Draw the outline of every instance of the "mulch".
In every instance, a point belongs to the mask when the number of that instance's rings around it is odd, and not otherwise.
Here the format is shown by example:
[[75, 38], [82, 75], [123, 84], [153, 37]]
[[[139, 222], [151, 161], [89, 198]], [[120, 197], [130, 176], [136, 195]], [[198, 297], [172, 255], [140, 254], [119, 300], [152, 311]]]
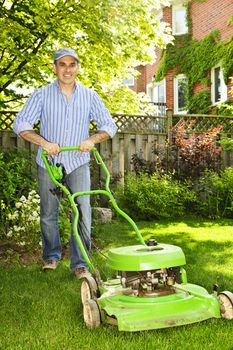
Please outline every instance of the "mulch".
[[[26, 265], [36, 263], [42, 264], [41, 252], [41, 249], [31, 249], [23, 247], [13, 242], [0, 242], [0, 266], [7, 267], [9, 267], [15, 264], [19, 264]], [[67, 247], [63, 247], [63, 251], [62, 254], [63, 258], [67, 258], [69, 254], [68, 249]]]

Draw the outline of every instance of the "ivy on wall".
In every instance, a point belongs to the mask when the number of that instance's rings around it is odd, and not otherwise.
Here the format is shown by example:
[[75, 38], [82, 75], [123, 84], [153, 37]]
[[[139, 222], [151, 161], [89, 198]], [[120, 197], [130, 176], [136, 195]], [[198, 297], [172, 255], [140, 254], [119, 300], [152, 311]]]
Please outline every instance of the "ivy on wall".
[[175, 68], [175, 75], [183, 74], [187, 77], [188, 83], [187, 96], [186, 96], [189, 112], [196, 113], [207, 113], [208, 108], [211, 104], [211, 99], [209, 91], [203, 91], [194, 95], [193, 94], [193, 89], [196, 83], [200, 83], [204, 86], [208, 87], [211, 85], [210, 74], [211, 68], [220, 63], [223, 70], [224, 79], [226, 84], [229, 82], [230, 75], [233, 71], [233, 41], [231, 37], [229, 41], [222, 41], [218, 30], [213, 31], [202, 40], [191, 39], [192, 25], [190, 11], [190, 3], [187, 6], [187, 22], [189, 30], [189, 34], [175, 37], [174, 45], [168, 43], [166, 50], [163, 50], [159, 67], [155, 76], [155, 81], [158, 82], [165, 78], [165, 77], [170, 70]]

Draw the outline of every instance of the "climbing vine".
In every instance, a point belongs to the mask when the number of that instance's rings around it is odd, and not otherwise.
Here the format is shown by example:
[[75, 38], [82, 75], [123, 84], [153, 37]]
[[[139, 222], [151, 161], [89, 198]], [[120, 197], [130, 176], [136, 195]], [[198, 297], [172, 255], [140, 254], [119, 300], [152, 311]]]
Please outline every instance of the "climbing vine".
[[[190, 2], [187, 6], [187, 14], [188, 34], [175, 37], [174, 44], [168, 44], [166, 50], [163, 50], [159, 67], [155, 76], [155, 81], [161, 81], [171, 69], [175, 69], [175, 75], [181, 74], [185, 74], [188, 80], [187, 99], [188, 107], [193, 112], [204, 113], [211, 104], [210, 93], [206, 91], [193, 95], [193, 89], [196, 83], [200, 83], [204, 86], [208, 87], [211, 83], [209, 73], [211, 68], [220, 63], [223, 70], [224, 80], [227, 85], [231, 74], [233, 70], [233, 41], [231, 37], [229, 41], [221, 41], [220, 34], [218, 30], [213, 31], [202, 40], [191, 39], [192, 27], [192, 23], [190, 13]], [[202, 107], [198, 104], [203, 96]]]

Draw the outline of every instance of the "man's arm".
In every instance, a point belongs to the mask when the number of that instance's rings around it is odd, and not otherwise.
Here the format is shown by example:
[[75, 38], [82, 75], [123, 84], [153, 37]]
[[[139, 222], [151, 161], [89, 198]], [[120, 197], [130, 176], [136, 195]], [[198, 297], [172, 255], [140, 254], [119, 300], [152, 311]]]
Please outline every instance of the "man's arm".
[[110, 138], [110, 135], [105, 131], [99, 131], [99, 132], [91, 136], [87, 139], [83, 141], [81, 141], [80, 146], [80, 150], [83, 152], [88, 152], [97, 144], [106, 140]]
[[46, 140], [41, 136], [34, 131], [32, 130], [27, 130], [26, 131], [22, 131], [19, 135], [25, 140], [37, 145], [38, 145], [48, 152], [48, 154], [53, 155], [58, 155], [60, 151], [60, 147], [57, 143], [53, 143], [49, 142]]
[[25, 140], [37, 145], [38, 145], [44, 149], [49, 153], [47, 154], [56, 155], [60, 152], [60, 148], [58, 144], [49, 142], [33, 130], [33, 126], [36, 121], [40, 120], [41, 115], [42, 111], [42, 106], [41, 89], [37, 89], [31, 94], [29, 98], [26, 102], [23, 108], [17, 115], [14, 121], [13, 129], [15, 133], [21, 137]]

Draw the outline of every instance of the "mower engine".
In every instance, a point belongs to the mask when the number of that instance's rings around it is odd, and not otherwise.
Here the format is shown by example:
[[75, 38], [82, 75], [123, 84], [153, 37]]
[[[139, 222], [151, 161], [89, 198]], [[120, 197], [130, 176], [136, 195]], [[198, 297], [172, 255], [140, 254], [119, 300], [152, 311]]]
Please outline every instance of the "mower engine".
[[145, 297], [151, 296], [153, 297], [162, 295], [166, 295], [175, 293], [175, 289], [172, 286], [176, 283], [181, 283], [180, 272], [180, 267], [174, 267], [172, 268], [164, 268], [153, 270], [147, 271], [119, 272], [118, 274], [120, 278], [121, 284], [123, 288], [131, 288], [134, 295], [141, 296], [147, 296]]

